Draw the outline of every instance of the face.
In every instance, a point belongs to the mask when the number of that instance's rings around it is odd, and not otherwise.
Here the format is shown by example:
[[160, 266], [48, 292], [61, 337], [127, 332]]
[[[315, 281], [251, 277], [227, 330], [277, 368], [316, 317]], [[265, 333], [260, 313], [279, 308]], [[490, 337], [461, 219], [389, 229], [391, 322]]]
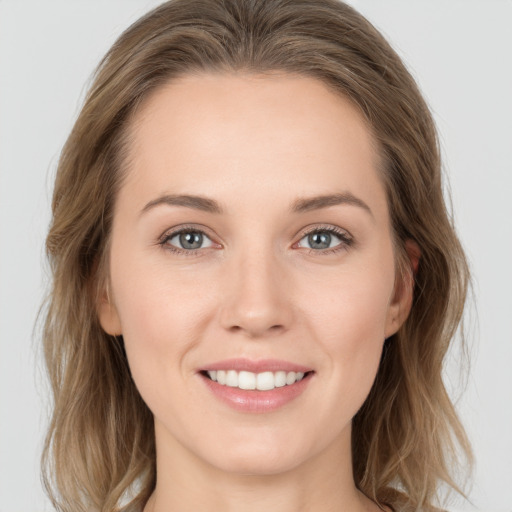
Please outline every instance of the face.
[[102, 327], [111, 334], [122, 334], [132, 375], [142, 396], [154, 415], [158, 450], [172, 452], [177, 459], [202, 461], [219, 470], [256, 474], [274, 474], [296, 468], [335, 449], [350, 451], [350, 422], [368, 394], [377, 372], [384, 340], [397, 330], [410, 306], [410, 291], [396, 285], [394, 252], [388, 207], [372, 136], [356, 107], [314, 79], [305, 77], [208, 74], [182, 77], [162, 87], [147, 99], [131, 124], [132, 142], [127, 160], [126, 176], [117, 198], [111, 239], [109, 297], [98, 306]]

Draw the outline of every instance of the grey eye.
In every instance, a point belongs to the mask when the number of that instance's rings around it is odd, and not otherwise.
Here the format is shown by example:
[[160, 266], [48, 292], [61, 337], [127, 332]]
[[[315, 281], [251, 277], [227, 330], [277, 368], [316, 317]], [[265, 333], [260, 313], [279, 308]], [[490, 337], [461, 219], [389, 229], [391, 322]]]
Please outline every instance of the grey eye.
[[306, 235], [299, 241], [298, 246], [307, 248], [320, 250], [327, 249], [343, 245], [350, 245], [350, 240], [348, 237], [328, 229], [323, 229], [321, 230], [314, 231]]
[[324, 232], [320, 232], [316, 233], [308, 234], [307, 238], [311, 248], [318, 249], [322, 249], [329, 248], [331, 243], [331, 234]]
[[177, 233], [168, 239], [166, 243], [185, 250], [193, 250], [212, 246], [212, 241], [203, 233], [199, 231], [194, 231], [190, 230], [188, 231], [184, 231]]

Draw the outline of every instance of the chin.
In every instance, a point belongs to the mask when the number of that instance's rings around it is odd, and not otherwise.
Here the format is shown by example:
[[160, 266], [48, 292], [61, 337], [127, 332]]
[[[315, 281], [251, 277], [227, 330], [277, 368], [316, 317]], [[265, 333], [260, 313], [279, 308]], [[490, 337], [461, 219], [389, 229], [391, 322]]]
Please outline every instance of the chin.
[[264, 455], [257, 456], [245, 455], [230, 456], [214, 465], [221, 471], [232, 474], [237, 474], [243, 476], [262, 476], [260, 477], [282, 474], [291, 471], [301, 465], [300, 460], [289, 458], [277, 457], [268, 452]]
[[227, 445], [219, 445], [215, 453], [211, 453], [203, 459], [209, 460], [211, 465], [227, 473], [243, 475], [261, 476], [282, 474], [294, 470], [315, 455], [306, 450], [306, 443], [299, 443], [298, 447], [290, 438], [269, 440], [257, 437], [251, 441], [240, 443], [232, 442]]

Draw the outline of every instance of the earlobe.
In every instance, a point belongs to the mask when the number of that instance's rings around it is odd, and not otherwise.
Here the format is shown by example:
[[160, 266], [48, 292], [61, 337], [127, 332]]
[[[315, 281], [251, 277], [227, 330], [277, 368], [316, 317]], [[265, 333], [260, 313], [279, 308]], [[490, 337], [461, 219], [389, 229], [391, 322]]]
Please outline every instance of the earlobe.
[[106, 288], [99, 299], [98, 310], [98, 315], [100, 324], [105, 332], [113, 336], [121, 335], [122, 331], [121, 324], [117, 310]]
[[415, 276], [418, 270], [421, 253], [419, 246], [415, 241], [410, 239], [405, 242], [405, 248], [408, 259], [408, 267], [398, 275], [395, 284], [394, 295], [388, 313], [388, 318], [385, 336], [386, 338], [396, 333], [408, 317], [411, 309], [413, 300]]

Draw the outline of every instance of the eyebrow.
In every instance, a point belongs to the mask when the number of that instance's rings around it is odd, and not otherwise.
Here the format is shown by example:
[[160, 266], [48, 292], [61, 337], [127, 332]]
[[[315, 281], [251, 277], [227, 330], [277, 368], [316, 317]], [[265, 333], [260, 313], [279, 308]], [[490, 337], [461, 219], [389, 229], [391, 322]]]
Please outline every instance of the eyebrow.
[[338, 205], [348, 205], [360, 207], [368, 213], [374, 218], [373, 213], [369, 206], [362, 200], [349, 192], [339, 193], [316, 196], [309, 198], [300, 198], [293, 202], [291, 210], [295, 213], [301, 213]]
[[[308, 198], [298, 198], [292, 204], [290, 210], [294, 213], [302, 213], [316, 210], [338, 205], [349, 205], [359, 207], [369, 213], [373, 219], [373, 214], [369, 206], [362, 200], [349, 192], [339, 193], [315, 196]], [[193, 195], [180, 195], [166, 194], [146, 204], [140, 213], [142, 214], [158, 206], [164, 205], [173, 206], [180, 206], [198, 210], [210, 213], [221, 214], [225, 212], [218, 202], [212, 199], [201, 196]]]
[[157, 206], [163, 205], [174, 206], [180, 206], [199, 210], [211, 213], [222, 214], [223, 210], [217, 201], [205, 197], [193, 195], [164, 195], [147, 203], [141, 212], [141, 214], [146, 212]]

